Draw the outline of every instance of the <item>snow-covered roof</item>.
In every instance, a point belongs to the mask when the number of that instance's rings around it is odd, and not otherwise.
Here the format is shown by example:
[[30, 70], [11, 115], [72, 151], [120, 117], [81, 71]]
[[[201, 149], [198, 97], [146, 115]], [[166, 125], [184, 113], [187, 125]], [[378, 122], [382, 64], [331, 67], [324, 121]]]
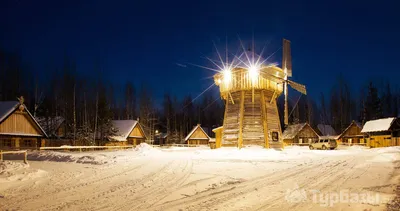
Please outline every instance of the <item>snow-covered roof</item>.
[[167, 138], [168, 134], [166, 133], [160, 133], [159, 136], [161, 138]]
[[194, 127], [190, 133], [188, 134], [184, 140], [187, 141], [198, 128], [200, 128], [202, 132], [206, 135], [207, 138], [203, 138], [206, 139], [208, 139], [209, 141], [210, 137], [208, 135], [203, 129], [200, 125], [199, 123], [198, 125]]
[[214, 133], [219, 130], [223, 128], [223, 126], [218, 127], [211, 130], [214, 132]]
[[38, 122], [44, 129], [48, 135], [56, 135], [56, 132], [57, 130], [65, 120], [64, 118], [60, 116], [55, 116], [57, 117], [36, 117], [36, 119]]
[[286, 128], [282, 135], [283, 139], [292, 139], [308, 124], [306, 123], [299, 123], [301, 124], [296, 124], [290, 125]]
[[390, 117], [392, 118], [388, 118], [373, 120], [366, 122], [361, 132], [364, 133], [373, 132], [388, 131], [396, 118], [394, 117]]
[[7, 117], [19, 106], [19, 102], [15, 101], [4, 101], [0, 102], [0, 122], [1, 122]]
[[[3, 121], [13, 112], [20, 106], [20, 103], [17, 101], [0, 101], [0, 123]], [[47, 134], [46, 133], [37, 121], [32, 115], [29, 111], [24, 104], [22, 104], [24, 108], [24, 109], [32, 119], [44, 135], [46, 138], [47, 136]], [[28, 134], [21, 134], [17, 133], [19, 134], [11, 134], [14, 135], [30, 135]]]
[[340, 136], [338, 135], [334, 136], [319, 136], [319, 139], [335, 139], [335, 140], [339, 139]]
[[331, 125], [318, 124], [317, 126], [318, 130], [322, 133], [322, 136], [336, 136], [337, 134], [336, 132]]
[[110, 138], [117, 141], [126, 141], [126, 140], [133, 129], [134, 129], [138, 122], [135, 120], [112, 120], [113, 128], [117, 130], [115, 136], [111, 136], [108, 138]]

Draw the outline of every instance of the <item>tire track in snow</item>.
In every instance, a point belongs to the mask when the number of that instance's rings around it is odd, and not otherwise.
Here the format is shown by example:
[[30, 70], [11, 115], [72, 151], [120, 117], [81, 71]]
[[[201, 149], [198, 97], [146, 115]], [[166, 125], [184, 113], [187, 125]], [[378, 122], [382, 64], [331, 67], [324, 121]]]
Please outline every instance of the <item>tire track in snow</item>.
[[[122, 181], [121, 180], [122, 184], [116, 185], [110, 187], [106, 187], [105, 190], [95, 194], [94, 196], [87, 197], [83, 199], [79, 199], [71, 200], [66, 202], [61, 205], [55, 205], [48, 207], [43, 210], [54, 209], [58, 210], [66, 208], [71, 209], [70, 206], [83, 206], [92, 203], [97, 206], [101, 205], [101, 201], [97, 199], [104, 198], [110, 198], [110, 195], [117, 194], [116, 198], [120, 197], [119, 192], [122, 191], [126, 191], [130, 187], [134, 187], [139, 185], [137, 184], [143, 184], [143, 182], [157, 178], [158, 174], [166, 169], [171, 167], [171, 164], [175, 161], [170, 161], [160, 169], [142, 177], [141, 179], [126, 180]], [[140, 192], [141, 189], [135, 189], [135, 192]], [[95, 209], [93, 205], [90, 209], [91, 210]], [[116, 207], [111, 208], [114, 210]], [[135, 174], [131, 176], [136, 176]], [[110, 201], [105, 201], [108, 203]], [[145, 164], [141, 165], [142, 166]], [[123, 174], [118, 174], [121, 175]], [[162, 179], [164, 178], [159, 178]], [[107, 199], [110, 200], [112, 199]]]
[[[103, 182], [110, 179], [121, 176], [121, 175], [126, 174], [139, 169], [145, 165], [146, 164], [141, 164], [141, 165], [133, 167], [133, 168], [126, 169], [120, 172], [104, 176], [99, 179], [92, 180], [88, 182], [84, 182], [76, 185], [69, 186], [68, 185], [64, 183], [60, 182], [63, 186], [59, 187], [55, 184], [50, 184], [56, 188], [50, 191], [46, 191], [47, 189], [44, 190], [33, 196], [23, 198], [20, 193], [16, 196], [9, 199], [14, 199], [15, 203], [9, 205], [12, 207], [19, 204], [29, 202], [33, 200], [37, 200], [39, 196], [41, 198], [42, 198], [55, 195], [60, 193], [71, 192], [69, 191], [74, 191], [77, 189], [84, 188], [90, 185], [92, 185]], [[24, 192], [30, 195], [32, 194], [28, 193], [33, 190], [28, 188], [29, 189], [24, 191]], [[94, 178], [98, 178], [100, 176], [93, 176]], [[69, 187], [63, 188], [66, 186], [68, 186]]]
[[[150, 188], [143, 192], [140, 192], [139, 196], [132, 197], [127, 201], [134, 201], [135, 204], [126, 203], [126, 204], [117, 208], [116, 210], [142, 210], [147, 209], [165, 198], [169, 196], [168, 194], [180, 188], [185, 182], [188, 178], [192, 172], [193, 165], [192, 160], [187, 159], [183, 168], [176, 168], [183, 171], [177, 173], [181, 175], [169, 174], [168, 172], [166, 175], [167, 177], [158, 183], [154, 183]], [[143, 200], [143, 203], [137, 203]], [[125, 209], [128, 207], [129, 205], [129, 209]], [[147, 196], [151, 195], [151, 197]]]
[[[316, 168], [315, 171], [316, 169], [315, 175], [311, 176], [312, 177], [305, 179], [301, 184], [298, 180], [297, 182], [298, 188], [301, 189], [312, 189], [319, 186], [320, 185], [328, 184], [333, 185], [332, 180], [333, 181], [338, 178], [336, 177], [332, 179], [331, 175], [335, 175], [336, 172], [339, 172], [343, 171], [343, 167], [346, 167], [348, 163], [348, 158], [346, 158], [334, 162], [334, 165], [326, 166], [324, 166], [324, 168], [322, 172]], [[277, 205], [281, 206], [283, 204], [287, 204], [285, 197], [286, 191], [285, 193], [277, 197], [271, 198], [266, 201], [266, 203], [264, 200], [263, 204], [254, 209], [255, 210], [259, 210], [259, 211], [272, 209], [276, 208]], [[296, 207], [300, 205], [305, 205], [307, 204], [297, 203], [299, 204], [294, 204], [295, 206]], [[316, 183], [311, 183], [310, 185], [310, 181], [316, 181]], [[319, 191], [323, 190], [322, 188], [318, 188]], [[355, 160], [353, 157], [351, 161]]]
[[299, 173], [308, 171], [313, 169], [321, 163], [319, 163], [305, 168], [297, 169], [298, 168], [287, 170], [288, 169], [283, 169], [278, 172], [276, 172], [263, 176], [257, 177], [251, 180], [245, 182], [225, 185], [218, 188], [207, 190], [195, 195], [186, 198], [180, 199], [165, 203], [154, 209], [159, 210], [174, 209], [183, 208], [180, 206], [184, 205], [186, 206], [190, 204], [190, 208], [195, 209], [211, 209], [211, 205], [219, 204], [223, 201], [229, 200], [234, 198], [243, 194], [243, 192], [254, 191], [254, 189], [259, 187], [264, 184], [275, 184], [282, 180], [282, 177], [293, 177], [298, 175]]

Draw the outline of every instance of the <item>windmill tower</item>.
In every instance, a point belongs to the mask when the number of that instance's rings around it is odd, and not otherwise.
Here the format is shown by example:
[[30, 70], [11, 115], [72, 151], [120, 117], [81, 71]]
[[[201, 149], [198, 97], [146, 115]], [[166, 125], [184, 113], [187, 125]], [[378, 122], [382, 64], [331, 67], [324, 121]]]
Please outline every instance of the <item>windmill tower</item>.
[[277, 99], [283, 92], [285, 97], [284, 116], [284, 123], [288, 126], [288, 86], [306, 95], [306, 90], [305, 86], [287, 79], [292, 76], [292, 70], [290, 41], [283, 39], [283, 47], [282, 68], [272, 64], [264, 64], [260, 56], [256, 56], [254, 52], [243, 52], [240, 56], [235, 58], [230, 67], [226, 67], [223, 71], [214, 75], [215, 84], [219, 87], [221, 96], [225, 103], [225, 110], [223, 127], [222, 146], [235, 146], [239, 148], [250, 145], [259, 145], [268, 148], [282, 148], [282, 132], [276, 98]]

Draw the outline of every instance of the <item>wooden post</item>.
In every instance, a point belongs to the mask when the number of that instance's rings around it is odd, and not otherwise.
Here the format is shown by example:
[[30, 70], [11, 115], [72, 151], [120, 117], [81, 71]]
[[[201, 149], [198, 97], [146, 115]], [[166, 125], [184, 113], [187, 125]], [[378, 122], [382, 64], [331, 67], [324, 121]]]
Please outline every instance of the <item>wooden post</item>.
[[0, 152], [0, 161], [3, 161], [3, 154], [1, 149]]
[[268, 130], [267, 119], [267, 115], [265, 99], [264, 90], [262, 90], [261, 93], [261, 102], [262, 110], [261, 108], [262, 114], [263, 128], [264, 132], [265, 148], [269, 148], [269, 143]]
[[14, 147], [15, 149], [19, 149], [20, 147], [20, 142], [21, 138], [15, 138], [14, 141]]
[[41, 139], [41, 147], [45, 147], [45, 139]]
[[239, 124], [239, 131], [238, 144], [238, 148], [242, 148], [243, 144], [243, 126], [244, 110], [244, 91], [241, 91], [240, 109], [240, 114], [239, 119], [240, 117]]
[[28, 164], [27, 159], [27, 151], [25, 151], [24, 154], [24, 163], [27, 164]]
[[227, 96], [225, 104], [224, 118], [223, 121], [223, 126], [221, 134], [221, 146], [222, 146], [224, 134], [224, 131], [226, 127], [227, 112], [228, 110], [229, 100]]
[[254, 100], [255, 96], [254, 98], [255, 92], [254, 94], [255, 91], [253, 86], [252, 91], [252, 102], [254, 105]]

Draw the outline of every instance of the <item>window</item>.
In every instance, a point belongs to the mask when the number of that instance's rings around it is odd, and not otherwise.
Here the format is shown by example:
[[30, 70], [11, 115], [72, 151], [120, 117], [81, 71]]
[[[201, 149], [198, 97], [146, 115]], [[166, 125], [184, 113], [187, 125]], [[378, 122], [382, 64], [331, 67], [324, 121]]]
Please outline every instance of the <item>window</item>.
[[324, 140], [325, 143], [329, 142], [329, 140]]
[[33, 146], [32, 145], [32, 141], [30, 140], [24, 140], [24, 146], [29, 147]]
[[11, 147], [11, 140], [9, 139], [0, 139], [0, 147]]
[[276, 142], [279, 141], [279, 136], [278, 132], [272, 132], [272, 140]]

